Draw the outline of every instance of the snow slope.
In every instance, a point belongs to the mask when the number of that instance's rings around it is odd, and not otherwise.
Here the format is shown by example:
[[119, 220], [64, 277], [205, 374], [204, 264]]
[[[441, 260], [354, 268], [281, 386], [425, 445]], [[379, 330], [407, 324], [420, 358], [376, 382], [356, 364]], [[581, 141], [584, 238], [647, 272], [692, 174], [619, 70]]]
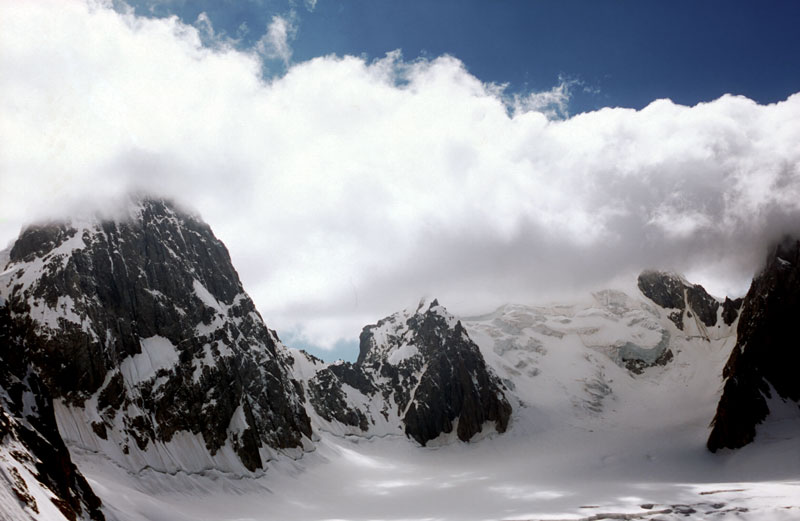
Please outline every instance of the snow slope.
[[[680, 331], [668, 317], [668, 313], [637, 293], [601, 292], [569, 305], [542, 307], [506, 306], [486, 316], [461, 319], [472, 339], [478, 344], [489, 366], [506, 384], [514, 409], [511, 423], [506, 434], [489, 434], [476, 442], [423, 447], [399, 434], [365, 437], [330, 428], [317, 430], [316, 450], [294, 459], [278, 454], [266, 474], [257, 478], [236, 479], [218, 471], [164, 473], [145, 468], [133, 473], [117, 467], [98, 454], [73, 449], [74, 458], [104, 501], [109, 518], [124, 521], [243, 520], [413, 520], [634, 519], [795, 520], [800, 518], [800, 453], [797, 449], [800, 415], [797, 408], [772, 404], [777, 413], [761, 426], [755, 443], [742, 449], [711, 454], [704, 447], [721, 388], [721, 369], [735, 341], [736, 323], [712, 328], [693, 326], [688, 315]], [[654, 361], [668, 349], [674, 357], [662, 365], [644, 367], [639, 375], [626, 367], [622, 357], [634, 351], [644, 360]], [[295, 377], [304, 382], [313, 375], [318, 363], [293, 351]], [[387, 356], [402, 357], [410, 348], [399, 347]]]
[[61, 437], [73, 446], [101, 453], [134, 472], [148, 467], [165, 472], [197, 472], [213, 468], [235, 475], [260, 474], [278, 450], [290, 455], [310, 447], [311, 429], [302, 398], [285, 363], [285, 349], [264, 323], [241, 284], [226, 249], [205, 223], [168, 201], [134, 197], [114, 218], [95, 217], [26, 227], [8, 254], [0, 272], [0, 299], [7, 301], [9, 328], [25, 332], [16, 354], [24, 352], [52, 396]]

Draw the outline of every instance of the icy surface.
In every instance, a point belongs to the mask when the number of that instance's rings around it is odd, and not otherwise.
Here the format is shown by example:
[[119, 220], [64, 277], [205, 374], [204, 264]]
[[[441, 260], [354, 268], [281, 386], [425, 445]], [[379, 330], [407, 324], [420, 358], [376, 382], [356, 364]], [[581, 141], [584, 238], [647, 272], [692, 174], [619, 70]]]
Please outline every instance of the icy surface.
[[[688, 519], [789, 521], [800, 518], [800, 453], [797, 449], [800, 415], [797, 407], [775, 400], [770, 405], [776, 412], [759, 430], [756, 443], [739, 451], [710, 454], [704, 446], [721, 388], [721, 370], [735, 342], [735, 324], [710, 331], [692, 327], [680, 332], [662, 311], [637, 296], [605, 291], [572, 305], [544, 307], [506, 306], [489, 315], [461, 320], [494, 372], [506, 383], [514, 408], [510, 429], [504, 434], [487, 433], [476, 443], [442, 442], [426, 449], [398, 434], [394, 424], [372, 426], [368, 436], [356, 436], [338, 424], [323, 421], [307, 406], [318, 437], [314, 450], [294, 458], [275, 453], [264, 476], [253, 479], [196, 466], [187, 472], [144, 463], [136, 473], [125, 472], [97, 453], [72, 447], [74, 456], [97, 493], [105, 500], [110, 518], [125, 521], [252, 520], [523, 520], [628, 518], [673, 521]], [[669, 363], [646, 368], [641, 374], [632, 374], [618, 358], [635, 347], [647, 359], [668, 348], [675, 356]], [[291, 349], [295, 378], [306, 383], [324, 363]], [[402, 313], [382, 325], [379, 333], [392, 336], [406, 318]], [[369, 398], [345, 384], [349, 403], [363, 402], [370, 411]], [[415, 353], [403, 345], [384, 355], [397, 362]], [[168, 451], [187, 450], [189, 441], [177, 439]], [[242, 426], [233, 421], [230, 428], [237, 431]]]
[[[56, 496], [41, 483], [37, 477], [37, 472], [32, 462], [19, 461], [14, 455], [25, 454], [29, 451], [17, 441], [5, 441], [0, 447], [0, 518], [4, 521], [29, 521], [33, 519], [45, 521], [58, 521], [67, 519], [55, 505], [52, 501]], [[29, 494], [35, 503], [38, 513], [26, 506], [19, 500], [13, 489]]]
[[120, 369], [127, 383], [133, 385], [147, 381], [155, 377], [158, 371], [172, 368], [179, 360], [179, 354], [173, 344], [166, 338], [159, 336], [154, 336], [149, 338], [141, 339], [140, 343], [142, 352], [126, 359], [120, 364]]
[[402, 361], [417, 355], [419, 351], [417, 347], [414, 345], [405, 344], [392, 351], [388, 358], [388, 363], [395, 365]]
[[685, 438], [670, 442], [665, 436], [616, 436], [609, 433], [572, 429], [538, 435], [535, 439], [494, 437], [477, 444], [459, 444], [433, 449], [420, 448], [402, 438], [344, 439], [324, 434], [316, 452], [299, 461], [281, 460], [261, 479], [237, 480], [215, 473], [171, 476], [147, 471], [132, 476], [90, 454], [78, 455], [82, 470], [119, 521], [250, 520], [469, 520], [581, 519], [604, 513], [653, 514], [651, 518], [670, 521], [687, 519], [681, 512], [714, 513], [712, 517], [692, 517], [688, 519], [755, 520], [796, 520], [800, 511], [800, 481], [797, 476], [797, 456], [786, 443], [749, 448], [742, 453], [714, 457], [700, 446], [680, 447]]

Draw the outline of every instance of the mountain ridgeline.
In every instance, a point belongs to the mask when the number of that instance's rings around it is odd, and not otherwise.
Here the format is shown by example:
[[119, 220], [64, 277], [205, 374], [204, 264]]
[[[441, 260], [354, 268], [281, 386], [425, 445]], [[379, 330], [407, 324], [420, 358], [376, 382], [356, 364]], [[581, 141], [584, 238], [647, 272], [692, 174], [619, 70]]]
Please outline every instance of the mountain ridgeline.
[[791, 401], [800, 406], [800, 380], [797, 376], [797, 370], [800, 365], [800, 340], [796, 327], [800, 314], [800, 241], [787, 237], [772, 249], [760, 274], [756, 276], [744, 300], [737, 332], [737, 342], [723, 371], [725, 383], [707, 446], [712, 452], [724, 448], [739, 448], [755, 440], [757, 425], [766, 419], [770, 412], [768, 399]]
[[24, 345], [32, 364], [55, 403], [59, 425], [66, 438], [92, 450], [107, 452], [134, 470], [145, 466], [168, 470], [187, 464], [167, 445], [180, 436], [196, 438], [204, 454], [192, 454], [193, 465], [223, 465], [231, 460], [227, 452], [233, 452], [243, 467], [251, 471], [262, 468], [268, 455], [262, 448], [302, 447], [303, 438], [311, 435], [311, 426], [303, 405], [303, 396], [277, 348], [275, 334], [268, 330], [243, 289], [223, 244], [214, 237], [209, 227], [192, 216], [158, 200], [144, 200], [124, 219], [29, 227], [10, 250], [10, 262], [3, 279], [5, 298], [14, 326], [24, 331]]
[[[321, 368], [311, 383], [295, 375], [295, 356], [265, 324], [242, 286], [225, 247], [203, 221], [165, 200], [137, 200], [123, 216], [37, 225], [26, 228], [5, 256], [0, 277], [0, 344], [2, 351], [0, 443], [20, 461], [3, 466], [6, 489], [27, 502], [23, 507], [34, 513], [42, 508], [27, 491], [34, 481], [49, 491], [66, 518], [102, 518], [96, 498], [71, 461], [65, 445], [102, 454], [129, 471], [205, 472], [211, 469], [242, 476], [261, 473], [278, 454], [296, 457], [313, 448], [312, 417], [319, 421], [314, 409], [344, 425], [356, 423], [368, 431], [367, 410], [339, 399], [346, 380], [383, 403], [377, 408], [404, 421], [397, 431], [422, 443], [455, 429], [460, 439], [468, 440], [491, 421], [501, 433], [509, 423], [510, 407], [497, 380], [490, 375], [477, 347], [470, 342], [464, 329], [436, 305], [406, 325], [423, 357], [384, 369], [374, 353], [369, 363]], [[375, 354], [385, 348], [372, 342]]]
[[[800, 352], [791, 329], [800, 309], [800, 242], [786, 241], [776, 248], [744, 299], [721, 301], [675, 274], [646, 270], [638, 279], [639, 296], [611, 290], [595, 293], [588, 307], [537, 308], [511, 305], [483, 317], [460, 321], [433, 299], [364, 327], [357, 361], [325, 363], [302, 351], [287, 348], [265, 324], [240, 282], [226, 249], [202, 220], [166, 200], [138, 198], [120, 216], [29, 226], [0, 259], [0, 515], [10, 519], [104, 519], [101, 504], [73, 462], [67, 448], [101, 454], [128, 472], [193, 473], [219, 472], [236, 476], [259, 476], [275, 458], [298, 458], [313, 450], [318, 436], [406, 436], [421, 446], [472, 441], [511, 429], [521, 409], [544, 407], [545, 398], [571, 414], [599, 416], [614, 399], [613, 385], [647, 385], [646, 376], [668, 372], [681, 351], [703, 345], [723, 346], [738, 334], [723, 375], [708, 374], [724, 385], [707, 448], [739, 447], [755, 439], [756, 425], [769, 415], [769, 397], [800, 401], [800, 387], [792, 374]], [[585, 373], [561, 383], [539, 373], [550, 362]], [[561, 385], [561, 393], [547, 392], [545, 385]]]
[[455, 433], [459, 440], [467, 441], [484, 430], [486, 424], [497, 432], [505, 432], [511, 416], [511, 406], [505, 396], [503, 384], [490, 372], [478, 347], [469, 337], [462, 324], [451, 315], [435, 300], [420, 302], [416, 310], [399, 312], [363, 329], [360, 338], [360, 353], [355, 364], [343, 362], [327, 365], [321, 363], [307, 383], [311, 403], [318, 414], [327, 421], [337, 420], [343, 424], [357, 428], [354, 433], [403, 433], [424, 445], [443, 434]]
[[15, 327], [8, 307], [0, 306], [0, 519], [26, 519], [29, 513], [41, 515], [43, 519], [87, 519], [102, 521], [105, 517], [100, 509], [101, 502], [74, 464], [58, 430], [49, 393], [38, 377], [24, 347], [24, 331]]

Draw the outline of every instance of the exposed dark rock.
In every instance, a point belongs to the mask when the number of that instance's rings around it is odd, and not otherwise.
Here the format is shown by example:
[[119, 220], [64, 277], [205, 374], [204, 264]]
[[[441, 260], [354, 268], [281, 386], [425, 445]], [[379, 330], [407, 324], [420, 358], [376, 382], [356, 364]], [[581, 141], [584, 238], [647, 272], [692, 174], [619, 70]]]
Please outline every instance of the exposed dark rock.
[[55, 223], [47, 225], [37, 225], [29, 226], [17, 240], [12, 247], [9, 254], [9, 258], [11, 262], [29, 262], [37, 257], [41, 257], [53, 250], [71, 238], [77, 233], [76, 229], [61, 223]]
[[[277, 338], [264, 324], [251, 299], [245, 293], [225, 247], [204, 222], [164, 201], [145, 198], [131, 207], [130, 218], [98, 221], [87, 225], [55, 224], [26, 228], [10, 252], [10, 274], [1, 289], [13, 314], [16, 327], [23, 331], [23, 344], [49, 393], [74, 407], [81, 407], [90, 396], [97, 395], [98, 412], [105, 422], [91, 426], [99, 438], [105, 435], [127, 448], [133, 444], [144, 450], [152, 441], [169, 441], [180, 430], [202, 435], [212, 455], [229, 439], [248, 470], [264, 467], [257, 450], [260, 445], [282, 448], [301, 446], [303, 437], [311, 435], [310, 421], [304, 411], [302, 392], [278, 351]], [[237, 410], [246, 418], [240, 432], [229, 433], [229, 425]], [[143, 357], [157, 359], [151, 373], [141, 373], [137, 361]], [[123, 422], [114, 422], [122, 414]]]
[[708, 328], [716, 325], [720, 304], [715, 298], [708, 294], [702, 286], [689, 284], [677, 275], [665, 272], [646, 270], [639, 275], [637, 283], [640, 290], [645, 296], [664, 309], [673, 309], [677, 310], [669, 314], [669, 319], [674, 322], [679, 329], [684, 330], [683, 316], [685, 311], [688, 318], [693, 318], [694, 314]]
[[16, 467], [10, 467], [9, 472], [12, 479], [11, 488], [13, 492], [19, 500], [22, 503], [35, 513], [39, 514], [39, 508], [34, 496], [29, 491], [27, 484]]
[[373, 394], [378, 391], [371, 379], [358, 366], [345, 362], [328, 366], [328, 370], [342, 382], [358, 390], [364, 394], [369, 395]]
[[104, 520], [104, 516], [100, 509], [101, 503], [83, 476], [74, 465], [58, 431], [50, 395], [37, 377], [21, 344], [24, 338], [24, 330], [19, 329], [12, 319], [9, 308], [0, 305], [0, 450], [12, 443], [20, 447], [11, 452], [9, 459], [0, 458], [0, 466], [5, 466], [12, 477], [11, 489], [22, 503], [33, 512], [39, 512], [39, 507], [30, 489], [35, 484], [24, 480], [17, 467], [26, 467], [37, 478], [36, 486], [44, 488], [54, 495], [54, 502], [68, 520], [83, 519]]
[[435, 301], [420, 304], [416, 310], [399, 312], [364, 328], [360, 337], [360, 352], [356, 363], [340, 362], [326, 365], [301, 352], [307, 361], [318, 367], [306, 383], [310, 401], [320, 418], [367, 432], [374, 425], [392, 426], [399, 423], [405, 434], [423, 445], [443, 433], [455, 432], [460, 440], [467, 441], [482, 430], [487, 422], [492, 422], [498, 432], [505, 432], [509, 422], [511, 407], [504, 395], [504, 386], [488, 369], [482, 355], [461, 324]]
[[652, 271], [648, 270], [641, 273], [638, 278], [637, 285], [644, 295], [663, 308], [668, 309], [685, 309], [684, 285], [680, 278], [672, 274], [656, 271]]
[[722, 396], [718, 405], [707, 446], [713, 452], [721, 448], [739, 448], [752, 441], [756, 433], [756, 426], [768, 416], [769, 410], [766, 398], [771, 396], [771, 387], [782, 399], [800, 402], [800, 380], [797, 376], [797, 369], [800, 365], [800, 342], [796, 325], [800, 316], [800, 240], [786, 239], [773, 249], [762, 272], [754, 279], [743, 303], [737, 331], [737, 342], [723, 371], [725, 382]]
[[343, 424], [359, 427], [363, 432], [369, 428], [368, 418], [363, 411], [348, 404], [346, 396], [342, 388], [343, 382], [328, 368], [320, 370], [309, 382], [309, 399], [316, 412], [327, 421], [337, 421]]
[[683, 330], [683, 312], [686, 306], [684, 291], [684, 285], [680, 278], [671, 274], [655, 271], [644, 271], [638, 277], [637, 284], [640, 290], [647, 297], [661, 307], [667, 309], [674, 309], [678, 310], [669, 314], [669, 319], [673, 321], [679, 329]]
[[734, 300], [729, 299], [731, 298], [726, 297], [723, 304], [723, 308], [722, 317], [725, 324], [729, 326], [733, 324], [733, 323], [739, 315], [743, 300], [741, 297]]
[[699, 285], [686, 285], [686, 293], [688, 306], [707, 327], [711, 327], [716, 325], [718, 312], [720, 305], [718, 301], [707, 293], [705, 289]]
[[[482, 430], [484, 423], [493, 421], [498, 432], [506, 431], [512, 408], [504, 396], [502, 384], [488, 370], [482, 355], [461, 324], [452, 317], [434, 300], [427, 307], [423, 306], [408, 317], [395, 315], [365, 328], [361, 335], [360, 355], [356, 365], [366, 373], [378, 374], [389, 379], [390, 385], [382, 390], [387, 397], [391, 395], [399, 407], [406, 434], [423, 445], [442, 434], [452, 432], [456, 421], [458, 438], [466, 442]], [[389, 354], [400, 348], [417, 350], [414, 354], [393, 360]], [[376, 338], [378, 330], [383, 332]]]
[[648, 363], [642, 359], [634, 358], [623, 359], [624, 366], [630, 371], [636, 374], [642, 374], [646, 368], [656, 366], [665, 366], [675, 357], [670, 349], [666, 349], [652, 364]]

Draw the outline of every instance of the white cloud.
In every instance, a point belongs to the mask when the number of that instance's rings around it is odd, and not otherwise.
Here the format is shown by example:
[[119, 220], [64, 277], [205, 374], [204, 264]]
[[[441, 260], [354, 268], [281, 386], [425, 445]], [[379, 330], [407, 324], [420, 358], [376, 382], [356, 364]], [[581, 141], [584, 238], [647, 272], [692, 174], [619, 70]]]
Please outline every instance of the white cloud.
[[535, 92], [528, 93], [523, 95], [518, 93], [513, 95], [510, 104], [513, 108], [515, 114], [520, 114], [533, 111], [542, 112], [550, 118], [563, 118], [569, 116], [569, 103], [571, 96], [571, 92], [574, 87], [581, 84], [578, 80], [559, 77], [559, 83], [547, 91]]
[[294, 39], [297, 31], [297, 27], [293, 20], [293, 12], [289, 16], [284, 16], [274, 15], [270, 23], [267, 27], [267, 31], [256, 44], [255, 48], [259, 54], [263, 55], [266, 59], [280, 59], [288, 68], [292, 53], [290, 41]]
[[609, 108], [560, 120], [549, 119], [536, 99], [562, 100], [560, 87], [518, 107], [497, 86], [481, 83], [453, 56], [405, 62], [397, 52], [372, 63], [361, 58], [327, 56], [291, 66], [283, 77], [264, 82], [257, 56], [222, 47], [205, 48], [197, 29], [172, 19], [150, 20], [92, 5], [56, 2], [4, 2], [0, 13], [0, 241], [10, 241], [24, 222], [95, 205], [135, 188], [175, 197], [198, 209], [227, 244], [245, 284], [271, 327], [330, 343], [343, 336], [355, 339], [362, 325], [412, 303], [423, 294], [434, 295], [455, 312], [476, 312], [506, 301], [536, 301], [560, 291], [583, 290], [649, 266], [674, 268], [702, 278], [716, 289], [741, 290], [758, 265], [768, 240], [800, 225], [800, 94], [766, 107], [742, 97], [728, 96], [690, 108], [659, 99], [640, 111]]
[[206, 12], [201, 12], [198, 16], [194, 24], [194, 25], [198, 30], [203, 37], [208, 40], [213, 40], [216, 35], [211, 21]]

